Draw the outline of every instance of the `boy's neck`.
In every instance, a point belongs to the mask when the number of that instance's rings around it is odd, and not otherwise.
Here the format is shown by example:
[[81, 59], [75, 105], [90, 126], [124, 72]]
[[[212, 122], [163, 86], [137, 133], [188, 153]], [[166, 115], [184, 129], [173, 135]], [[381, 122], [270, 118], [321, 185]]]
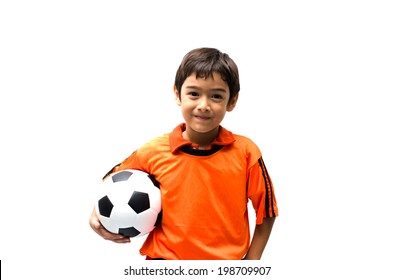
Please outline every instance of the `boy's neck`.
[[198, 149], [203, 150], [209, 149], [212, 142], [217, 138], [219, 131], [219, 127], [218, 127], [211, 131], [204, 133], [200, 133], [193, 130], [187, 127], [185, 131], [183, 131], [182, 136], [183, 138], [190, 141], [198, 146]]

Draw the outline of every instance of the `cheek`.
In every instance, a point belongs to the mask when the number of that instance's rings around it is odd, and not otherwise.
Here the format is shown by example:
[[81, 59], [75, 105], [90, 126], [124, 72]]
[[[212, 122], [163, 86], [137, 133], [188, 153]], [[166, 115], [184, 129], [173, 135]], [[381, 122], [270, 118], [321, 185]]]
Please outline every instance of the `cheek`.
[[219, 116], [216, 116], [220, 119], [220, 123], [224, 118], [226, 113], [226, 111], [222, 111], [224, 112], [220, 112]]
[[226, 112], [226, 110], [222, 108], [220, 108], [214, 111], [215, 112], [214, 114], [216, 121], [220, 122], [224, 119]]
[[181, 111], [183, 115], [184, 116], [188, 116], [192, 111], [192, 110], [191, 106], [187, 105], [186, 103], [182, 102], [180, 106], [181, 107]]
[[216, 113], [216, 115], [220, 115], [224, 116], [227, 110], [226, 111], [226, 106], [218, 105], [214, 108], [214, 110]]
[[182, 111], [188, 111], [194, 109], [195, 106], [194, 103], [191, 102], [187, 100], [182, 99], [180, 106], [181, 106]]

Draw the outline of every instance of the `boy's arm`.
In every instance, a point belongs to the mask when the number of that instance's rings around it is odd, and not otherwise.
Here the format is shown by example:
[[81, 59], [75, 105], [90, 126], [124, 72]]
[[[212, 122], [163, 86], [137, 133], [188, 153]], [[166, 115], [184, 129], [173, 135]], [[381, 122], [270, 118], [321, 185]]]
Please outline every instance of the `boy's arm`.
[[95, 209], [93, 209], [93, 211], [90, 217], [89, 222], [90, 225], [93, 230], [104, 239], [112, 241], [116, 243], [128, 243], [130, 242], [130, 238], [119, 234], [114, 234], [108, 231], [103, 227], [98, 218]]
[[270, 234], [272, 230], [275, 219], [276, 218], [264, 218], [262, 224], [258, 225], [256, 225], [250, 246], [248, 251], [245, 257], [244, 256], [244, 260], [260, 260], [260, 259], [268, 241]]

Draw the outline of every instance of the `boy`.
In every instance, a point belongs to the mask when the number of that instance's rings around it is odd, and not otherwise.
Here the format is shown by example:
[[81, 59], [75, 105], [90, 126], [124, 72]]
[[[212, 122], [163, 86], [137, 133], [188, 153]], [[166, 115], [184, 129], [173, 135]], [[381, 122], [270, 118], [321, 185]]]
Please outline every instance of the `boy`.
[[[237, 66], [229, 56], [214, 48], [199, 48], [191, 51], [185, 56], [176, 73], [174, 89], [176, 103], [180, 106], [185, 123], [179, 125], [170, 133], [154, 139], [141, 147], [121, 163], [113, 168], [109, 173], [124, 169], [139, 169], [155, 176], [160, 185], [162, 200], [162, 222], [147, 237], [140, 251], [148, 259], [198, 259], [202, 260], [219, 259], [260, 259], [269, 238], [275, 218], [278, 214], [274, 190], [259, 149], [251, 140], [243, 136], [233, 134], [220, 125], [226, 113], [234, 110], [240, 88]], [[131, 242], [129, 238], [106, 231], [99, 222], [94, 209], [90, 219], [91, 228], [104, 238], [119, 243]], [[250, 199], [256, 212], [256, 225], [253, 237], [250, 244], [250, 237], [247, 207], [248, 198]]]

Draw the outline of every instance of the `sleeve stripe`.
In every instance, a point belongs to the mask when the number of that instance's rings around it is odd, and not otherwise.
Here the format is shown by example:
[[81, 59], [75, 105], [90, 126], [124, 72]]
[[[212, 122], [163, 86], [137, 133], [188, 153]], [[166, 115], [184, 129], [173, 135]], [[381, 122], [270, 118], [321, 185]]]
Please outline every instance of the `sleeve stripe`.
[[269, 217], [276, 217], [276, 214], [274, 208], [274, 203], [273, 198], [274, 194], [272, 192], [272, 183], [263, 160], [261, 156], [258, 160], [259, 164], [261, 168], [262, 174], [264, 178], [266, 195], [265, 198], [265, 202], [266, 216]]
[[119, 164], [115, 165], [110, 171], [106, 173], [104, 177], [102, 178], [102, 182], [103, 181], [111, 174], [117, 171], [116, 169], [120, 166], [120, 162]]

